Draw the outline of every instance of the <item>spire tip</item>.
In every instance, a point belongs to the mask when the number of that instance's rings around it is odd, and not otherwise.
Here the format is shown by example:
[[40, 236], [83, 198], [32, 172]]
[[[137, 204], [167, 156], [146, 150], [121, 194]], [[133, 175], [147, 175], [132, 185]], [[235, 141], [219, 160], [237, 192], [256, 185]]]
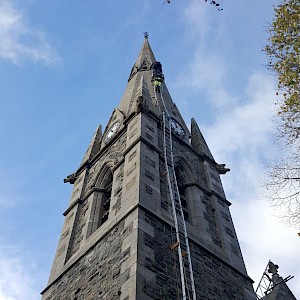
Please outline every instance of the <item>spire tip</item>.
[[149, 37], [148, 32], [144, 32], [144, 38], [147, 39], [148, 39], [148, 35]]

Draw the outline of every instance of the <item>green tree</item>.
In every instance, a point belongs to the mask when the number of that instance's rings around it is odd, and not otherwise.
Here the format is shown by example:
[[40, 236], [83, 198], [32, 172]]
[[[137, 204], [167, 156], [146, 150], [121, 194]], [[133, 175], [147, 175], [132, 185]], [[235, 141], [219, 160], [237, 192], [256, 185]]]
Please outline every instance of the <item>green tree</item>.
[[274, 72], [276, 76], [278, 85], [277, 99], [278, 114], [275, 121], [277, 132], [277, 136], [280, 142], [284, 147], [281, 152], [282, 158], [270, 166], [270, 179], [266, 184], [269, 191], [269, 197], [273, 205], [283, 209], [282, 216], [290, 225], [300, 227], [300, 119], [300, 0], [282, 0], [279, 5], [275, 9], [275, 15], [272, 24], [268, 27], [269, 35], [268, 42], [264, 50], [269, 60], [268, 68]]
[[300, 107], [300, 34], [300, 0], [283, 0], [279, 6], [275, 8], [275, 16], [273, 22], [269, 28], [269, 37], [267, 46], [265, 47], [265, 51], [269, 59], [269, 68], [276, 73], [278, 80], [278, 88], [284, 98], [278, 102], [279, 106], [278, 114], [281, 118], [283, 122], [285, 133], [287, 133], [292, 140], [299, 137], [300, 133], [299, 119]]

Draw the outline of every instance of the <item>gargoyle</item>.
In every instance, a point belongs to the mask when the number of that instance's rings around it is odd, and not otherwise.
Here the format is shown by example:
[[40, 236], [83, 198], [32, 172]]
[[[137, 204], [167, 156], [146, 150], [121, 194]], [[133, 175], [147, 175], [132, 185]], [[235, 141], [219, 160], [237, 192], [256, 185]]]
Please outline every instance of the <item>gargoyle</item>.
[[74, 183], [78, 177], [76, 174], [77, 173], [74, 173], [69, 175], [64, 179], [64, 183], [70, 182], [68, 183], [73, 184], [74, 184]]
[[216, 168], [220, 175], [221, 174], [225, 174], [231, 170], [229, 168], [225, 168], [225, 164], [216, 164]]

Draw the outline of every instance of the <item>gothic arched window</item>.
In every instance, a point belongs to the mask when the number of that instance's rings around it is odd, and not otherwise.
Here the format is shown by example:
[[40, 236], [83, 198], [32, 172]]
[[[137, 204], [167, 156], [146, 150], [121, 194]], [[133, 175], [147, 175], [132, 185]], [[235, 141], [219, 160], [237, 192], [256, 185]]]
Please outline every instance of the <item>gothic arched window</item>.
[[175, 172], [179, 191], [181, 202], [181, 203], [183, 210], [184, 217], [187, 222], [191, 223], [190, 208], [188, 193], [187, 189], [187, 185], [190, 181], [188, 177], [188, 175], [185, 169], [182, 165], [183, 164], [178, 163], [175, 167]]
[[104, 222], [108, 220], [111, 198], [112, 186], [113, 176], [112, 172], [108, 169], [105, 175], [100, 184], [100, 189], [102, 189], [101, 193], [102, 193], [100, 209], [99, 214], [99, 218], [97, 226], [97, 228], [101, 226]]
[[94, 193], [93, 194], [92, 206], [91, 210], [90, 223], [88, 231], [88, 235], [90, 235], [100, 227], [104, 223], [108, 220], [109, 216], [112, 190], [113, 174], [109, 168], [101, 173], [97, 181]]

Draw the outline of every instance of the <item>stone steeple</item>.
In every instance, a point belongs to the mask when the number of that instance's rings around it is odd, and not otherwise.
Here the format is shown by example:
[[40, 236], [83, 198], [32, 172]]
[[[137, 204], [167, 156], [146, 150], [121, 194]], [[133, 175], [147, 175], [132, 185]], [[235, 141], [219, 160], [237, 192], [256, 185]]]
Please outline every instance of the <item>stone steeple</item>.
[[99, 126], [97, 126], [96, 130], [93, 136], [89, 146], [83, 159], [81, 164], [83, 164], [87, 162], [88, 161], [92, 160], [95, 156], [100, 150], [100, 142], [102, 138], [102, 129], [100, 124]]
[[[267, 278], [270, 280], [270, 286], [266, 294], [263, 298], [259, 298], [262, 300], [296, 300], [295, 296], [293, 295], [286, 282], [294, 277], [290, 276], [289, 276], [285, 279], [279, 275], [278, 270], [278, 265], [276, 265], [271, 261], [269, 261], [268, 266], [268, 273], [269, 273], [273, 274]], [[266, 276], [265, 273], [264, 276]]]
[[[151, 66], [156, 60], [148, 40], [148, 35], [145, 35], [144, 43], [136, 61], [133, 66], [129, 76], [128, 83], [118, 108], [124, 115], [125, 118], [130, 116], [133, 113], [137, 111], [137, 106], [143, 109], [147, 109], [147, 112], [161, 118], [161, 110], [155, 98], [154, 90], [152, 80], [152, 73]], [[173, 101], [166, 86], [165, 82], [163, 82], [162, 91], [163, 98], [171, 116], [183, 125], [186, 132], [190, 132], [184, 121], [177, 107]], [[186, 134], [186, 139], [187, 143], [190, 134]]]
[[142, 70], [149, 70], [149, 69], [154, 62], [156, 62], [156, 60], [148, 40], [148, 35], [145, 33], [144, 43], [142, 48], [136, 61], [133, 67], [129, 77], [128, 81], [135, 75], [137, 71]]
[[123, 113], [127, 118], [134, 110], [135, 112], [137, 102], [139, 98], [139, 91], [142, 89], [146, 89], [149, 91], [148, 95], [144, 99], [144, 101], [150, 104], [152, 101], [153, 94], [150, 90], [152, 85], [151, 82], [152, 77], [151, 68], [152, 64], [157, 61], [156, 60], [153, 53], [148, 41], [148, 37], [145, 37], [143, 46], [136, 61], [133, 66], [128, 80], [128, 84], [118, 107]]
[[213, 157], [200, 130], [194, 118], [192, 118], [191, 121], [191, 144], [192, 146], [199, 154], [204, 155], [210, 159], [213, 160], [215, 159]]
[[[178, 300], [182, 295], [179, 262], [184, 253], [177, 250], [176, 222], [171, 207], [170, 189], [173, 189], [167, 176], [171, 162], [175, 180], [182, 213], [182, 221], [186, 226], [197, 299], [252, 300], [256, 299], [252, 286], [252, 280], [248, 277], [229, 209], [230, 204], [227, 200], [221, 183], [220, 174], [225, 174], [227, 169], [216, 163], [195, 121], [193, 119], [191, 133], [172, 99], [164, 81], [159, 91], [155, 90], [152, 78], [152, 65], [156, 60], [149, 44], [148, 36], [145, 36], [144, 44], [130, 74], [126, 89], [118, 107], [113, 110], [111, 117], [103, 132], [98, 128], [79, 168], [64, 181], [75, 184], [68, 207], [64, 213], [65, 219], [48, 283], [42, 294], [44, 300], [86, 299], [121, 300], [145, 300], [158, 299]], [[170, 127], [168, 129], [172, 160], [165, 154], [166, 144], [163, 137], [166, 132], [163, 122], [163, 101], [167, 110]]]

